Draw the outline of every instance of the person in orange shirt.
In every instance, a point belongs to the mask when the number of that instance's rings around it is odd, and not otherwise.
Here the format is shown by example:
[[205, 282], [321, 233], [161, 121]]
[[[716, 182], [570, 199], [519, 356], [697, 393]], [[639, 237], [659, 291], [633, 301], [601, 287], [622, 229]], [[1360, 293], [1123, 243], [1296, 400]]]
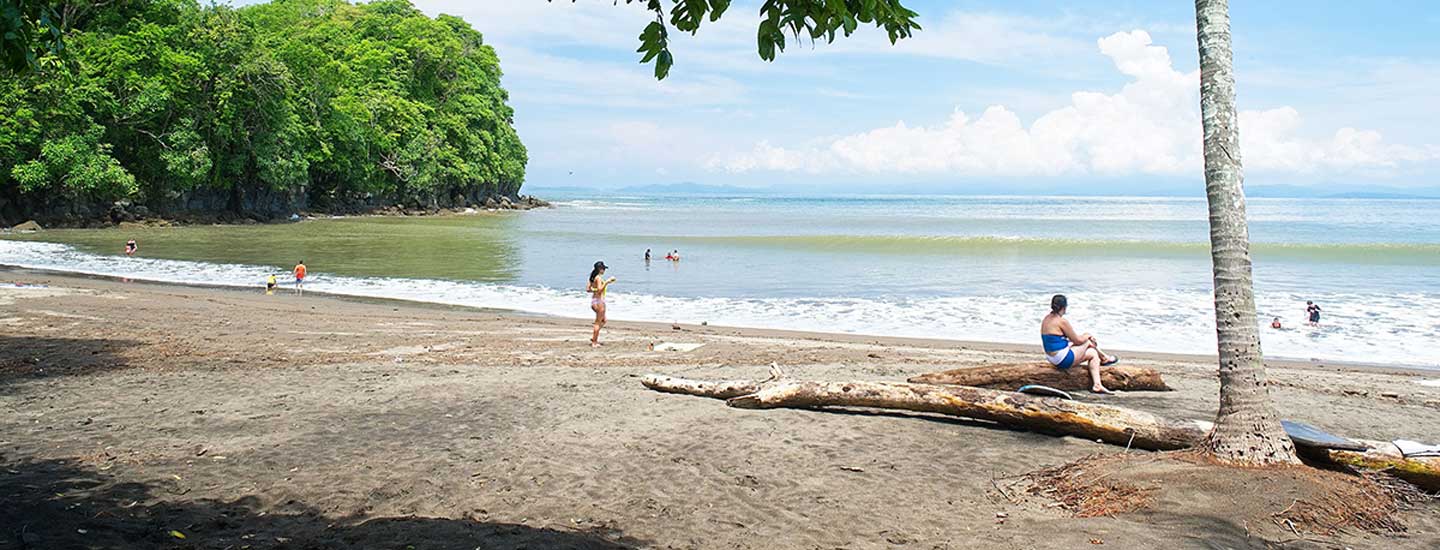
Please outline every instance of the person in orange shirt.
[[306, 273], [306, 267], [302, 259], [294, 268], [295, 286], [297, 294], [303, 295], [303, 284]]

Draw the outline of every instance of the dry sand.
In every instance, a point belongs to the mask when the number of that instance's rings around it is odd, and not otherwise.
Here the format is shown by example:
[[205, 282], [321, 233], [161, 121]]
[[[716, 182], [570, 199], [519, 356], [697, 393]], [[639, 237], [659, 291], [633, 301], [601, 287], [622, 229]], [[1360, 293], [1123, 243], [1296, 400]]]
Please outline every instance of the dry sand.
[[[1426, 503], [1401, 515], [1410, 530], [1398, 535], [1354, 533], [1281, 539], [1234, 513], [1185, 514], [1183, 504], [1129, 517], [1078, 519], [1037, 502], [1014, 503], [994, 490], [998, 480], [1119, 448], [943, 417], [883, 412], [750, 411], [727, 408], [719, 401], [649, 392], [638, 380], [649, 371], [696, 378], [762, 378], [773, 360], [797, 378], [899, 380], [923, 372], [986, 362], [1034, 360], [1036, 351], [997, 345], [698, 327], [613, 322], [600, 349], [590, 349], [586, 321], [420, 305], [112, 281], [13, 270], [0, 272], [0, 548], [924, 548], [1268, 548], [1440, 548], [1440, 504]], [[1283, 415], [1350, 436], [1440, 442], [1440, 389], [1416, 383], [1440, 373], [1276, 363], [1271, 391]], [[1159, 367], [1178, 392], [1083, 397], [1184, 419], [1213, 417], [1217, 390], [1211, 359], [1127, 354], [1127, 361]], [[654, 342], [704, 343], [694, 351], [648, 351]], [[1226, 510], [1224, 503], [1205, 502], [1204, 510]]]

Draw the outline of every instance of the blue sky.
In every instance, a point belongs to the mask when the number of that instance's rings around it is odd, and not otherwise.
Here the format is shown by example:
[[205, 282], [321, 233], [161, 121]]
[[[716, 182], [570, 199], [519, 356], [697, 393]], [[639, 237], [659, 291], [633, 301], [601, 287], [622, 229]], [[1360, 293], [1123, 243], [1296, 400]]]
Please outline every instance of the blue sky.
[[[758, 1], [736, 1], [726, 18], [674, 43], [676, 64], [667, 80], [657, 83], [635, 53], [636, 36], [650, 18], [639, 6], [614, 5], [611, 0], [416, 0], [420, 10], [464, 17], [497, 49], [516, 113], [516, 125], [531, 153], [527, 181], [532, 186], [613, 186], [687, 181], [747, 186], [829, 186], [901, 191], [926, 188], [1095, 186], [1122, 189], [1200, 181], [1198, 79], [1192, 2], [908, 1], [925, 30], [893, 48], [872, 28], [832, 44], [793, 45], [772, 64], [758, 59], [753, 45]], [[1363, 184], [1411, 188], [1440, 186], [1440, 44], [1437, 9], [1422, 2], [1265, 1], [1232, 3], [1242, 141], [1250, 184], [1322, 185]]]

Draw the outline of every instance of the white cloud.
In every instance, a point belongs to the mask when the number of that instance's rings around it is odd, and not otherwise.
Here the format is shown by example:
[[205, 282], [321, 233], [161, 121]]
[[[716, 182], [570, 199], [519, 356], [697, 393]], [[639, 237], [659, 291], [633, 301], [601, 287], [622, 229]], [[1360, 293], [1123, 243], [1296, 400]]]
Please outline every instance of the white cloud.
[[523, 94], [515, 93], [514, 102], [538, 105], [585, 105], [618, 108], [647, 109], [733, 104], [745, 100], [746, 87], [730, 77], [711, 74], [675, 74], [662, 81], [657, 81], [647, 67], [637, 71], [638, 65], [579, 59], [552, 55], [517, 47], [508, 49], [503, 63], [507, 82], [513, 79], [524, 83]]
[[[1086, 91], [1072, 93], [1069, 105], [1044, 113], [1027, 127], [1013, 111], [999, 104], [985, 109], [977, 119], [957, 110], [941, 125], [912, 127], [901, 121], [894, 125], [812, 144], [787, 147], [761, 141], [751, 151], [711, 157], [709, 168], [736, 173], [762, 170], [813, 173], [876, 173], [990, 176], [1124, 175], [1139, 174], [1173, 175], [1199, 172], [1202, 161], [1197, 72], [1178, 72], [1165, 47], [1153, 45], [1148, 32], [1138, 30], [1112, 34], [1098, 40], [1098, 48], [1131, 81], [1115, 94]], [[1256, 171], [1307, 173], [1323, 170], [1386, 170], [1408, 163], [1440, 160], [1440, 148], [1387, 144], [1378, 132], [1345, 127], [1320, 140], [1301, 135], [1302, 118], [1294, 108], [1282, 107], [1271, 110], [1241, 112], [1241, 136], [1247, 168]]]
[[1025, 62], [1030, 64], [1055, 59], [1062, 53], [1080, 51], [1087, 46], [1082, 42], [1060, 35], [1048, 21], [1011, 15], [955, 11], [933, 20], [920, 19], [923, 30], [891, 46], [883, 31], [867, 27], [852, 38], [814, 46], [817, 53], [873, 54], [885, 53], [960, 60], [991, 64]]

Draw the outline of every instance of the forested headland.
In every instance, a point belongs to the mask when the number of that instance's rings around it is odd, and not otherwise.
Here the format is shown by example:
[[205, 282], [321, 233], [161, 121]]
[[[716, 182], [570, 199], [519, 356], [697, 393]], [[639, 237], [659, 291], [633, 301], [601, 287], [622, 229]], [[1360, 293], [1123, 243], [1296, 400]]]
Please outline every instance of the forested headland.
[[63, 51], [41, 58], [29, 68], [0, 70], [0, 226], [32, 218], [45, 222], [74, 224], [152, 216], [268, 220], [304, 211], [357, 212], [386, 208], [429, 209], [483, 204], [487, 199], [516, 198], [525, 175], [526, 150], [515, 132], [497, 54], [465, 20], [451, 16], [427, 17], [405, 0], [382, 0], [358, 5], [341, 0], [282, 0], [238, 9], [188, 0], [115, 0], [109, 3], [77, 1], [60, 5], [56, 13], [68, 18]]

